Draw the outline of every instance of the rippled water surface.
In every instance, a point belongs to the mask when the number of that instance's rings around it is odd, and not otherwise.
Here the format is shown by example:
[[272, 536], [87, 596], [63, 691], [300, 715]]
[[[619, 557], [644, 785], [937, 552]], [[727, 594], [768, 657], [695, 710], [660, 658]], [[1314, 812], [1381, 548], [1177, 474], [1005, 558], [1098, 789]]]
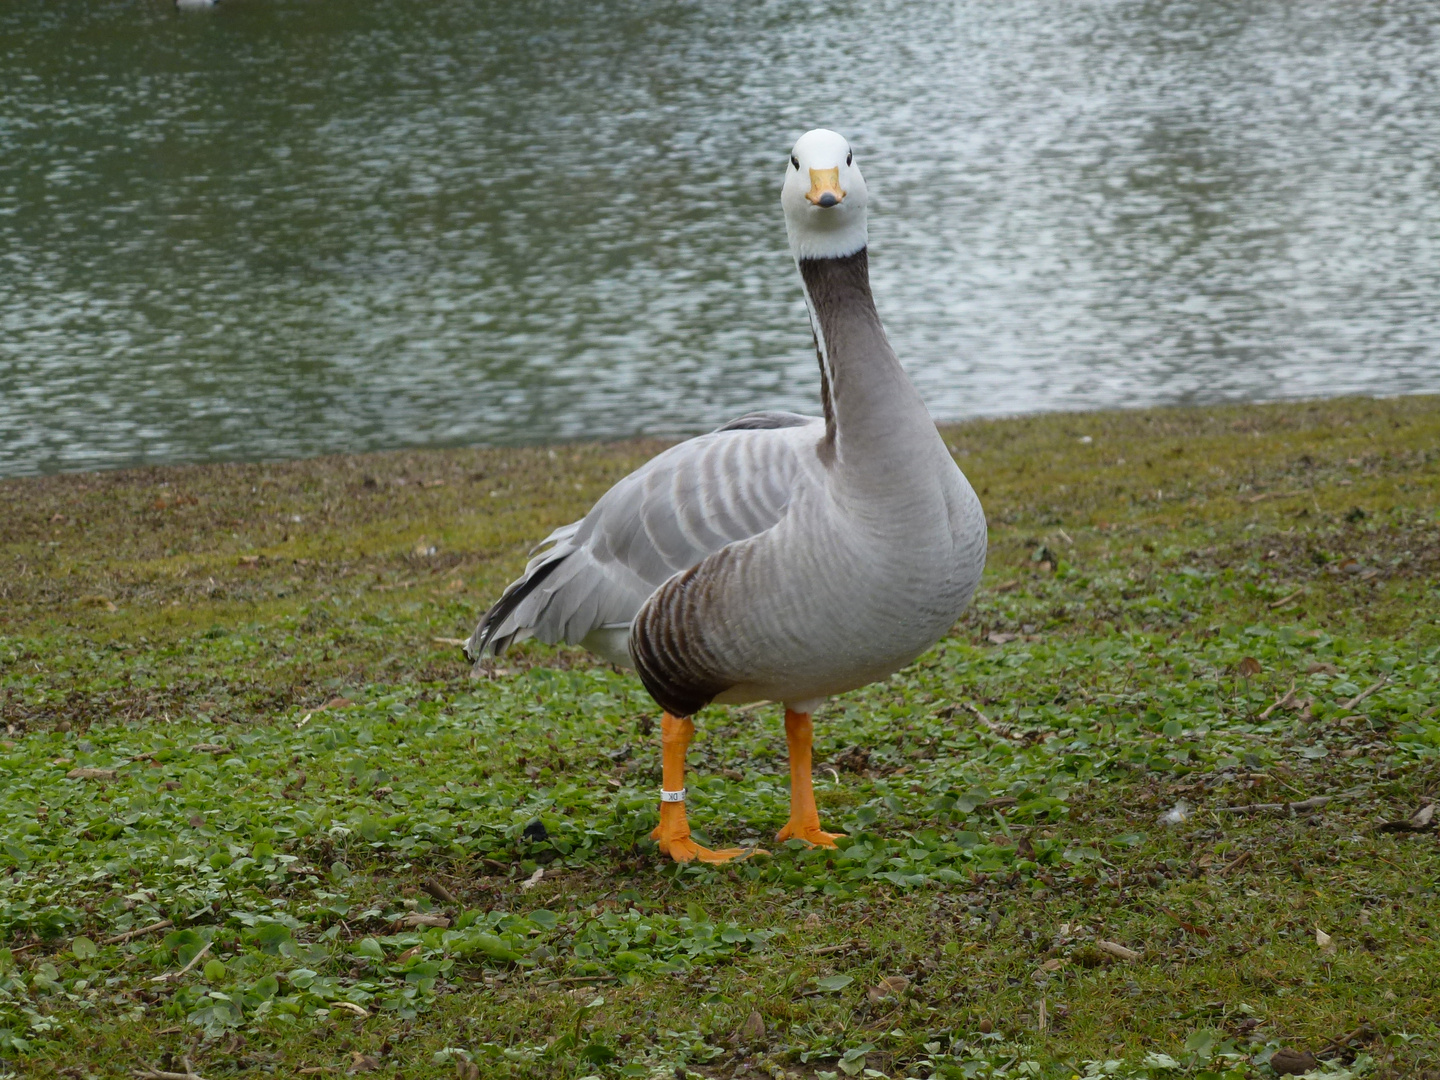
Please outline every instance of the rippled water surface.
[[167, 0], [7, 0], [0, 8], [0, 474], [166, 461], [282, 457], [421, 444], [497, 443], [696, 430], [757, 406], [817, 408], [815, 361], [777, 200], [788, 144], [808, 126], [834, 126], [853, 138], [870, 184], [875, 291], [893, 341], [939, 418], [1046, 409], [1362, 392], [1440, 391], [1440, 6], [1422, 0], [1254, 2], [648, 3], [229, 0], [212, 12], [178, 13]]

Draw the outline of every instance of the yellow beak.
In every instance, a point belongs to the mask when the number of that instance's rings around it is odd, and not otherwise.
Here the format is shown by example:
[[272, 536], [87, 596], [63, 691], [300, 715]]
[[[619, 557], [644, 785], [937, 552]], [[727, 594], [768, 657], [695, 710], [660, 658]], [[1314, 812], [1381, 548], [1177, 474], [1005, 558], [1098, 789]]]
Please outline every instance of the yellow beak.
[[839, 185], [839, 167], [827, 169], [809, 169], [811, 187], [805, 198], [815, 206], [829, 207], [837, 205], [844, 200], [846, 193]]

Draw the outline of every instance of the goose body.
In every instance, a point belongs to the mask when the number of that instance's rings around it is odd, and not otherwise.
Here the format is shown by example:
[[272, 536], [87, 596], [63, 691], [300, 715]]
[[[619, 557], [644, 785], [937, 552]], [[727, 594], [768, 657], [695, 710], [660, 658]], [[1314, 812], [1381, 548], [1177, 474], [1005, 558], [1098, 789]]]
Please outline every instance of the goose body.
[[[942, 638], [966, 607], [983, 572], [987, 530], [979, 501], [942, 441], [920, 397], [887, 341], [869, 287], [864, 183], [845, 139], [818, 129], [797, 142], [782, 194], [790, 242], [802, 278], [821, 370], [822, 417], [757, 412], [668, 449], [616, 484], [582, 520], [559, 528], [484, 617], [465, 648], [476, 663], [527, 637], [581, 644], [609, 660], [635, 667], [648, 690], [676, 725], [707, 704], [771, 700], [786, 704], [788, 731], [803, 719], [804, 790], [809, 793], [809, 715], [822, 699], [880, 680], [909, 663]], [[792, 781], [797, 745], [792, 732]]]

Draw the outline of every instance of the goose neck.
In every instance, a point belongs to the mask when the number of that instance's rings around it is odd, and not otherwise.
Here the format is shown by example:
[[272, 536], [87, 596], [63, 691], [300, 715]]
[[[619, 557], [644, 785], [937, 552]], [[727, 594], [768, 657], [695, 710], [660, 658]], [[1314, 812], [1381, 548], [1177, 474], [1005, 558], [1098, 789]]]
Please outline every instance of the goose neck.
[[930, 440], [938, 438], [922, 399], [899, 363], [884, 332], [870, 288], [867, 249], [862, 248], [853, 254], [837, 257], [798, 260], [822, 375], [822, 396], [827, 427], [826, 444], [837, 460], [853, 465], [886, 448], [896, 449], [915, 438]]

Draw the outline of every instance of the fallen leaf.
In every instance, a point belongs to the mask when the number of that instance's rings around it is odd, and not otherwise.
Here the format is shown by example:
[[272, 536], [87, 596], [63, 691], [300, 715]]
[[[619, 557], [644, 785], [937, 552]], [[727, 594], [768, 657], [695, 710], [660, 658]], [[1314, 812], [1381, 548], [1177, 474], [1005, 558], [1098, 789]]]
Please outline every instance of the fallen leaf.
[[1167, 907], [1161, 906], [1160, 910], [1176, 922], [1183, 931], [1207, 939], [1210, 935], [1210, 931], [1206, 928], [1187, 921], [1177, 913]]
[[1302, 1075], [1318, 1068], [1319, 1062], [1312, 1053], [1297, 1051], [1282, 1047], [1274, 1052], [1269, 1063], [1272, 1069], [1279, 1075]]
[[910, 979], [903, 975], [893, 975], [882, 979], [874, 986], [867, 990], [867, 996], [872, 1003], [877, 1003], [888, 998], [898, 997], [910, 986]]
[[1316, 943], [1322, 953], [1329, 954], [1333, 954], [1336, 948], [1330, 935], [1324, 931], [1316, 925], [1315, 932]]
[[353, 700], [343, 697], [334, 697], [317, 708], [324, 710], [347, 707], [354, 704]]
[[527, 892], [534, 888], [541, 880], [544, 875], [544, 869], [541, 867], [536, 869], [532, 875], [525, 881], [520, 884], [520, 888], [522, 892]]
[[1420, 809], [1408, 819], [1402, 819], [1384, 822], [1379, 827], [1380, 832], [1416, 832], [1428, 830], [1435, 821], [1437, 804], [1430, 803]]
[[346, 1001], [336, 1001], [331, 1004], [331, 1009], [342, 1009], [353, 1013], [362, 1018], [368, 1018], [371, 1014], [360, 1005]]
[[451, 920], [443, 915], [433, 914], [413, 913], [400, 920], [404, 925], [412, 927], [429, 927], [445, 929], [451, 925]]
[[1020, 636], [1012, 633], [991, 632], [987, 635], [986, 640], [995, 645], [1003, 645], [1015, 640]]

